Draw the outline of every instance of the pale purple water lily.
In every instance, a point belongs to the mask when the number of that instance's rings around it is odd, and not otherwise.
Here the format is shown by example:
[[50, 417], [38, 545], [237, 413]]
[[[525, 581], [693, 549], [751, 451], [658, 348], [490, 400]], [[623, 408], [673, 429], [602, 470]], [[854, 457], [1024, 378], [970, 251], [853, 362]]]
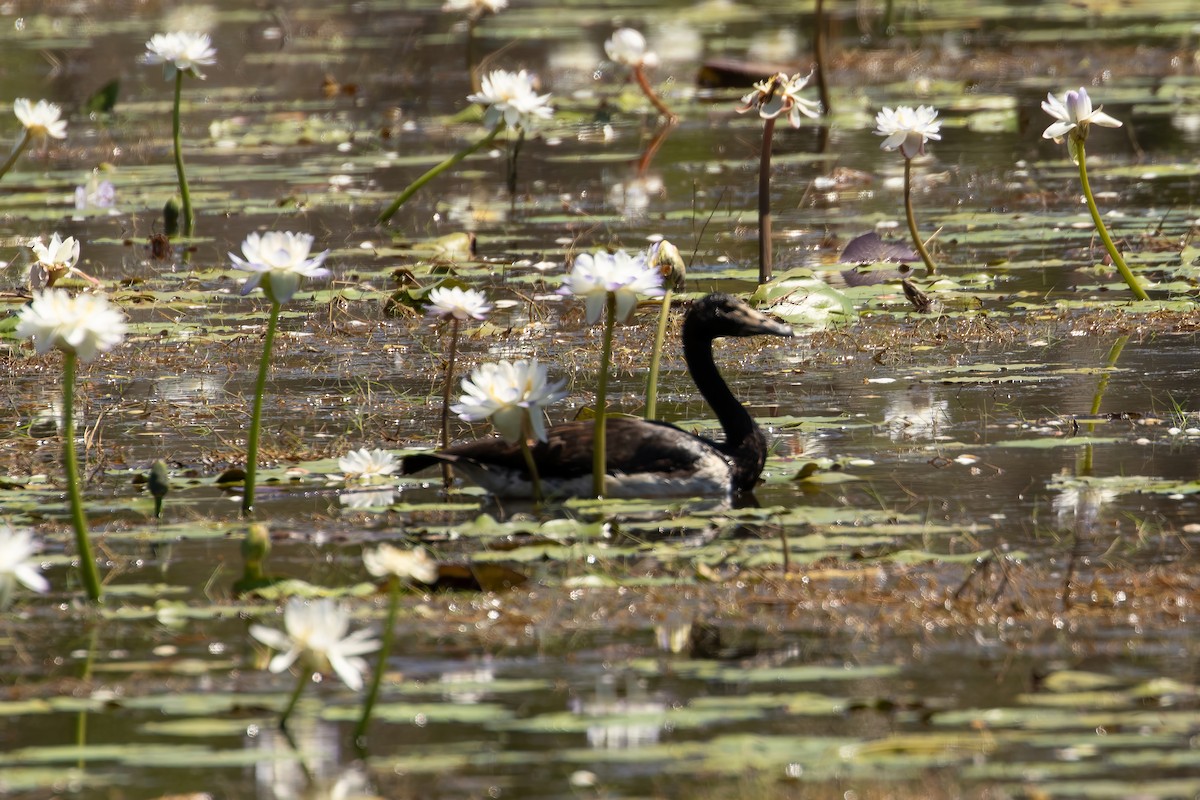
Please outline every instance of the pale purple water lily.
[[615, 320], [622, 323], [630, 317], [640, 295], [648, 297], [661, 297], [664, 292], [661, 272], [647, 264], [645, 254], [641, 253], [631, 256], [623, 250], [611, 254], [603, 251], [592, 254], [584, 253], [576, 256], [571, 271], [564, 279], [559, 294], [579, 296], [586, 301], [586, 320], [591, 325], [600, 319], [610, 293], [615, 296], [616, 304]]
[[1102, 106], [1094, 109], [1090, 98], [1085, 88], [1080, 87], [1078, 91], [1068, 90], [1060, 100], [1052, 93], [1048, 94], [1040, 107], [1056, 120], [1043, 132], [1043, 138], [1051, 139], [1060, 144], [1064, 137], [1069, 134], [1081, 140], [1086, 138], [1089, 126], [1093, 124], [1111, 128], [1121, 127], [1123, 123], [1102, 111]]
[[309, 258], [314, 237], [308, 234], [272, 231], [261, 234], [250, 233], [242, 244], [243, 259], [233, 253], [228, 254], [236, 268], [254, 273], [243, 288], [242, 294], [246, 295], [259, 285], [272, 302], [282, 304], [288, 302], [298, 290], [303, 278], [322, 278], [330, 275], [330, 270], [322, 266], [329, 250]]

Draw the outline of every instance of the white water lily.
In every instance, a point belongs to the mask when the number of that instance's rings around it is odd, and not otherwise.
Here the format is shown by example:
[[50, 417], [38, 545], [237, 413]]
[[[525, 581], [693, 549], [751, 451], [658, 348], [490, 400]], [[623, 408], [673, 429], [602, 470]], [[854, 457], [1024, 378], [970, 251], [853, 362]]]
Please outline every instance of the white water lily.
[[446, 0], [442, 7], [442, 11], [449, 13], [466, 13], [473, 19], [477, 19], [485, 14], [496, 14], [508, 7], [508, 0]]
[[381, 449], [368, 450], [367, 448], [359, 448], [338, 459], [339, 467], [348, 479], [357, 479], [364, 482], [369, 482], [375, 478], [391, 475], [398, 469], [398, 464], [393, 454]]
[[243, 288], [242, 294], [246, 295], [256, 287], [261, 286], [266, 296], [274, 303], [282, 304], [288, 302], [298, 290], [303, 278], [324, 278], [331, 272], [322, 265], [329, 251], [325, 251], [313, 257], [309, 257], [314, 238], [309, 234], [273, 231], [260, 234], [250, 233], [242, 244], [243, 259], [232, 253], [228, 255], [237, 268], [255, 273]]
[[37, 353], [43, 354], [54, 348], [77, 355], [83, 361], [92, 361], [99, 352], [110, 350], [123, 340], [126, 330], [125, 316], [101, 295], [81, 294], [73, 296], [60, 289], [47, 289], [34, 294], [33, 300], [19, 312], [16, 333], [19, 338], [33, 338]]
[[469, 319], [484, 320], [493, 308], [482, 291], [455, 287], [434, 287], [427, 295], [428, 304], [426, 313], [445, 319], [452, 318], [461, 321]]
[[640, 295], [650, 297], [663, 296], [662, 275], [658, 270], [648, 265], [644, 253], [631, 256], [622, 250], [611, 254], [604, 251], [576, 256], [571, 271], [564, 279], [559, 294], [579, 296], [586, 301], [586, 320], [590, 325], [600, 319], [610, 293], [616, 296], [616, 321], [623, 322], [630, 317]]
[[211, 39], [208, 34], [192, 32], [174, 32], [163, 34], [155, 34], [146, 44], [147, 51], [142, 57], [142, 62], [149, 65], [164, 64], [164, 78], [169, 80], [174, 78], [178, 71], [202, 79], [206, 76], [199, 70], [199, 66], [208, 66], [216, 63], [216, 52], [211, 43]]
[[347, 608], [327, 598], [307, 602], [299, 598], [290, 598], [284, 609], [284, 632], [258, 624], [250, 626], [250, 634], [264, 644], [281, 652], [272, 658], [267, 668], [272, 672], [277, 673], [286, 670], [302, 656], [313, 669], [322, 672], [333, 671], [351, 690], [358, 691], [363, 687], [363, 675], [369, 668], [361, 656], [379, 649], [380, 643], [367, 628], [348, 634], [351, 613]]
[[31, 559], [38, 549], [32, 535], [28, 530], [14, 529], [6, 523], [0, 523], [0, 609], [7, 607], [10, 602], [17, 582], [34, 591], [42, 594], [50, 588], [47, 580], [40, 574], [38, 566]]
[[545, 440], [546, 432], [542, 409], [566, 395], [562, 388], [566, 382], [549, 383], [547, 368], [535, 359], [511, 362], [506, 360], [479, 365], [462, 381], [463, 395], [451, 409], [463, 419], [470, 422], [489, 419], [507, 442], [516, 442], [529, 431], [537, 440]]
[[67, 122], [61, 118], [61, 108], [56, 104], [41, 100], [34, 104], [28, 98], [19, 98], [14, 101], [13, 111], [31, 138], [42, 138], [47, 137], [59, 139], [65, 139], [67, 130]]
[[658, 58], [656, 54], [649, 51], [647, 41], [642, 33], [633, 28], [619, 28], [605, 44], [605, 52], [610, 60], [634, 68], [640, 67], [651, 68], [658, 64]]
[[819, 117], [821, 107], [820, 103], [800, 96], [800, 92], [806, 87], [813, 74], [803, 75], [797, 74], [790, 76], [782, 72], [754, 84], [754, 90], [742, 98], [743, 105], [737, 109], [737, 113], [744, 113], [755, 109], [763, 119], [773, 119], [786, 114], [792, 127], [799, 128], [801, 114], [813, 118]]
[[52, 235], [49, 245], [43, 244], [40, 238], [30, 243], [36, 261], [31, 265], [30, 282], [34, 287], [39, 288], [54, 284], [58, 279], [71, 272], [79, 272], [75, 268], [80, 256], [80, 243], [73, 237], [67, 237], [64, 241], [57, 232]]
[[876, 116], [877, 129], [874, 133], [886, 137], [880, 147], [887, 152], [899, 148], [905, 158], [910, 159], [919, 154], [925, 154], [924, 146], [927, 141], [942, 139], [939, 132], [941, 122], [936, 119], [938, 112], [933, 107], [921, 105], [915, 109], [908, 106], [900, 106], [896, 108], [885, 107]]
[[1068, 134], [1080, 140], [1086, 139], [1090, 124], [1108, 127], [1121, 127], [1123, 123], [1103, 112], [1101, 107], [1093, 109], [1091, 100], [1085, 88], [1080, 87], [1078, 91], [1066, 91], [1061, 100], [1050, 93], [1041, 105], [1042, 109], [1056, 120], [1043, 132], [1043, 138], [1052, 139], [1058, 144]]
[[468, 96], [468, 101], [487, 106], [484, 121], [485, 126], [493, 129], [502, 119], [509, 128], [530, 127], [539, 121], [552, 117], [554, 110], [549, 104], [550, 93], [539, 95], [535, 89], [535, 76], [525, 70], [515, 73], [503, 70], [496, 70], [483, 77], [480, 92]]
[[365, 568], [373, 577], [395, 576], [403, 580], [415, 580], [428, 585], [436, 584], [439, 577], [439, 569], [437, 560], [431, 557], [426, 549], [422, 547], [407, 549], [398, 548], [388, 544], [383, 544], [375, 550], [364, 550], [362, 556]]

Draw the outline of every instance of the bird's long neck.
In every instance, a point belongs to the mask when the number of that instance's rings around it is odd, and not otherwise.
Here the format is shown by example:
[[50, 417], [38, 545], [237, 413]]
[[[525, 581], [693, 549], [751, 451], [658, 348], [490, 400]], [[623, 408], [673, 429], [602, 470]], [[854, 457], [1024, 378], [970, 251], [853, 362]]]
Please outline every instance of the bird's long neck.
[[720, 450], [733, 459], [735, 468], [734, 487], [737, 491], [751, 489], [763, 467], [765, 459], [765, 439], [749, 413], [730, 390], [714, 362], [711, 338], [703, 335], [691, 335], [684, 329], [684, 355], [689, 371], [701, 394], [715, 413], [725, 433], [725, 441]]

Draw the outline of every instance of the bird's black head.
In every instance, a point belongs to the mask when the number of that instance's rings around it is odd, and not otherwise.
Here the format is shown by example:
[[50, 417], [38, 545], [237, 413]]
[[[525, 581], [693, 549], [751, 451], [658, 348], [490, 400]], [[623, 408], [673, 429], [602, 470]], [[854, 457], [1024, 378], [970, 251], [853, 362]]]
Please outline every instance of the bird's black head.
[[743, 337], [761, 335], [794, 336], [791, 327], [768, 317], [734, 296], [722, 293], [713, 293], [695, 301], [685, 317], [684, 329], [695, 328], [709, 338], [730, 337]]

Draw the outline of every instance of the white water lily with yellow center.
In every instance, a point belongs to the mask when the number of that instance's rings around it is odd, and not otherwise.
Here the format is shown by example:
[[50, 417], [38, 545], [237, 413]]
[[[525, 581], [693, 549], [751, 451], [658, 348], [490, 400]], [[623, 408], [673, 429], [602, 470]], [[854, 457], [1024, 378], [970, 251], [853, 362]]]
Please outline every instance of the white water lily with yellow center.
[[427, 295], [428, 305], [425, 313], [444, 319], [451, 319], [462, 321], [469, 319], [484, 320], [493, 308], [482, 291], [457, 287], [434, 287]]
[[937, 118], [938, 112], [934, 107], [921, 105], [915, 108], [908, 106], [900, 106], [895, 108], [885, 107], [877, 114], [876, 121], [877, 125], [876, 134], [886, 137], [880, 148], [887, 151], [898, 149], [907, 160], [925, 152], [924, 146], [929, 140], [941, 140], [940, 129], [941, 122]]
[[524, 69], [515, 73], [503, 70], [496, 70], [483, 77], [480, 92], [468, 96], [468, 101], [487, 106], [484, 121], [485, 127], [494, 128], [502, 119], [508, 128], [528, 128], [540, 121], [550, 119], [555, 111], [549, 104], [550, 93], [538, 94], [535, 87], [536, 77]]
[[395, 576], [403, 580], [414, 580], [431, 585], [439, 580], [439, 569], [437, 560], [431, 557], [425, 548], [402, 549], [388, 544], [383, 544], [373, 550], [364, 550], [362, 558], [366, 569], [373, 576], [379, 578], [389, 576]]
[[357, 480], [365, 483], [391, 475], [400, 467], [393, 454], [381, 449], [368, 450], [366, 447], [352, 451], [338, 460], [339, 467], [345, 475], [347, 480]]
[[155, 34], [146, 44], [147, 51], [142, 57], [142, 62], [149, 65], [164, 64], [164, 78], [171, 81], [178, 71], [202, 79], [206, 76], [200, 71], [199, 66], [209, 66], [216, 63], [216, 51], [212, 46], [211, 39], [208, 34], [182, 31], [178, 32]]
[[549, 383], [547, 367], [534, 360], [501, 361], [479, 365], [462, 382], [463, 396], [451, 409], [463, 419], [470, 422], [489, 419], [506, 441], [515, 442], [528, 434], [539, 440], [545, 440], [546, 432], [542, 409], [565, 396], [563, 381]]
[[284, 610], [284, 632], [258, 624], [250, 626], [250, 635], [280, 653], [271, 658], [267, 668], [274, 673], [283, 672], [299, 659], [306, 659], [305, 664], [320, 672], [333, 671], [351, 690], [358, 691], [363, 687], [363, 675], [369, 668], [361, 656], [376, 651], [380, 645], [369, 630], [364, 629], [349, 633], [350, 609], [327, 598], [309, 602], [298, 598], [290, 598]]
[[14, 529], [5, 523], [0, 523], [0, 609], [6, 608], [11, 601], [12, 595], [18, 583], [35, 592], [44, 593], [50, 588], [47, 580], [40, 574], [38, 565], [34, 562], [33, 558], [38, 548], [32, 535], [28, 530]]
[[19, 338], [32, 338], [37, 352], [43, 355], [53, 348], [75, 354], [82, 361], [92, 361], [98, 353], [110, 350], [122, 341], [126, 332], [125, 316], [102, 295], [81, 294], [73, 296], [60, 289], [48, 289], [35, 294], [32, 301], [19, 312], [16, 333]]
[[67, 122], [61, 118], [61, 108], [56, 104], [41, 99], [35, 104], [26, 98], [19, 98], [14, 101], [14, 112], [30, 138], [48, 138], [65, 139], [67, 131]]

